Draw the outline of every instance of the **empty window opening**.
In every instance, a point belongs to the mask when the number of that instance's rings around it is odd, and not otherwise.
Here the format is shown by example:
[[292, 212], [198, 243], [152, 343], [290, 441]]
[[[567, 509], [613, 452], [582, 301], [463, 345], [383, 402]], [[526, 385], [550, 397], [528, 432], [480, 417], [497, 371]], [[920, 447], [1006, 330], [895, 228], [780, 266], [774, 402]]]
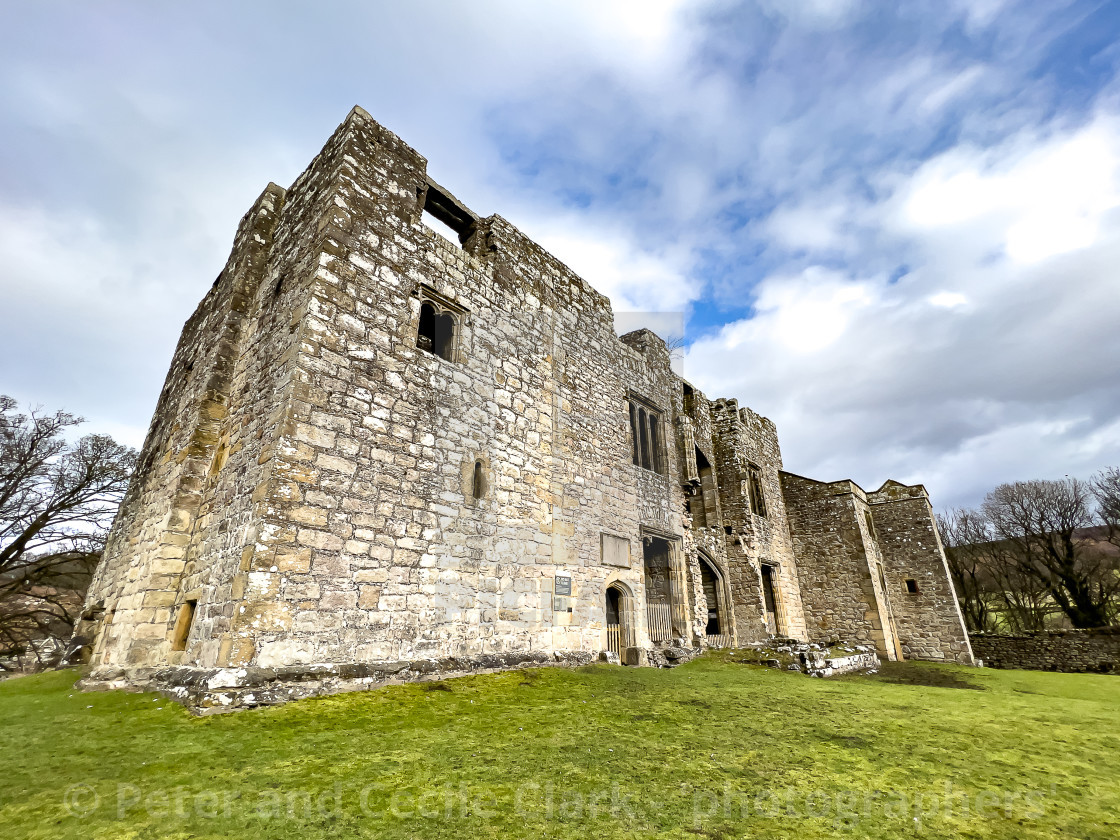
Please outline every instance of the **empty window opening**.
[[651, 464], [648, 421], [648, 414], [644, 408], [638, 408], [641, 461], [641, 465], [646, 469], [651, 469]]
[[659, 456], [661, 451], [660, 438], [660, 419], [656, 413], [651, 412], [648, 416], [650, 448], [650, 453], [651, 457], [649, 469], [660, 474], [663, 471], [660, 469]]
[[632, 463], [641, 466], [641, 456], [638, 430], [639, 426], [637, 415], [638, 410], [635, 403], [629, 402], [629, 409], [630, 421], [632, 436]]
[[919, 594], [919, 589], [917, 581], [914, 579], [907, 579], [905, 582], [907, 594]]
[[733, 534], [733, 530], [732, 526], [728, 525], [724, 525], [724, 531], [726, 535], [731, 535]]
[[870, 511], [865, 510], [864, 513], [867, 530], [870, 536], [873, 540], [877, 540], [877, 535]]
[[688, 414], [692, 413], [694, 405], [694, 390], [688, 383], [682, 383], [682, 400], [684, 413]]
[[481, 460], [476, 460], [473, 471], [472, 484], [472, 495], [476, 500], [484, 497], [485, 493], [483, 464]]
[[425, 301], [421, 306], [420, 318], [416, 346], [447, 360], [452, 360], [456, 327], [456, 319], [454, 314], [438, 310], [432, 303]]
[[748, 478], [749, 500], [750, 506], [753, 513], [761, 517], [766, 517], [767, 513], [764, 493], [763, 491], [760, 468], [752, 464], [748, 467]]
[[712, 567], [703, 557], [699, 560], [702, 582], [702, 587], [705, 597], [707, 612], [707, 619], [705, 632], [706, 636], [718, 636], [724, 633], [720, 617], [721, 600], [720, 595], [720, 580]]
[[761, 581], [766, 623], [768, 631], [771, 635], [778, 635], [777, 603], [774, 580], [774, 567], [764, 564], [761, 568]]
[[172, 651], [185, 651], [196, 612], [197, 600], [187, 600], [180, 608], [173, 633], [172, 646]]
[[698, 447], [694, 450], [700, 482], [700, 487], [692, 489], [694, 493], [699, 493], [698, 497], [694, 497], [690, 507], [693, 518], [692, 524], [694, 528], [718, 527], [717, 488], [714, 470], [703, 452]]
[[423, 205], [421, 217], [424, 224], [439, 233], [449, 241], [461, 245], [466, 242], [474, 230], [478, 217], [447, 191], [429, 179], [423, 194]]
[[659, 474], [664, 474], [661, 454], [662, 444], [661, 418], [659, 412], [632, 401], [629, 406], [632, 440], [632, 461], [636, 465]]
[[449, 242], [457, 245], [461, 245], [459, 234], [450, 226], [425, 209], [422, 214], [422, 223], [427, 227], [437, 233]]

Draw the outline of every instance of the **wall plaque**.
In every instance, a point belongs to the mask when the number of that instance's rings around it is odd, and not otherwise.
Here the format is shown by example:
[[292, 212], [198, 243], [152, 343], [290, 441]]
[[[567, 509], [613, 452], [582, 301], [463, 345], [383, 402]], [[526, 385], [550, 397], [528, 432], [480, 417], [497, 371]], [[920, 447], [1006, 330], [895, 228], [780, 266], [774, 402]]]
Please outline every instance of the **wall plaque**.
[[603, 532], [601, 536], [601, 561], [603, 565], [621, 568], [631, 568], [630, 543], [628, 539]]

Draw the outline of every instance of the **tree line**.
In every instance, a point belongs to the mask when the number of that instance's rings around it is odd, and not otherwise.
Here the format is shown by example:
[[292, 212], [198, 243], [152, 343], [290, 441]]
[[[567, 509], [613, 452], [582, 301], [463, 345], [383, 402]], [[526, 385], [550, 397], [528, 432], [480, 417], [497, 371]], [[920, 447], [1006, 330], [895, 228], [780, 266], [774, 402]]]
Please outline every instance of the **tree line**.
[[951, 509], [936, 517], [966, 625], [970, 631], [1030, 631], [1062, 626], [1093, 628], [1120, 622], [1120, 467], [1105, 469], [1091, 479], [1036, 480], [1002, 484], [990, 491], [978, 508]]
[[137, 453], [106, 435], [90, 434], [69, 442], [67, 434], [84, 420], [63, 410], [50, 413], [34, 408], [21, 414], [14, 399], [0, 394], [0, 660], [23, 655], [41, 656], [35, 642], [47, 639], [68, 640], [108, 532], [136, 463]]

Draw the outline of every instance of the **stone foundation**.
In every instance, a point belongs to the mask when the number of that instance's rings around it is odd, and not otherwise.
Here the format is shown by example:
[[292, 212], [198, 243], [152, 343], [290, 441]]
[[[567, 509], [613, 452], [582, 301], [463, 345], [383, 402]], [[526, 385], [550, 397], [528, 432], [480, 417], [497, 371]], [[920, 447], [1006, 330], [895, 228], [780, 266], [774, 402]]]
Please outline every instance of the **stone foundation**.
[[868, 645], [851, 645], [840, 643], [826, 645], [802, 643], [794, 639], [775, 639], [765, 643], [755, 643], [735, 651], [734, 661], [746, 664], [758, 664], [777, 669], [799, 672], [812, 677], [829, 677], [849, 673], [876, 673], [882, 664], [874, 648]]
[[970, 636], [974, 655], [989, 667], [1005, 669], [1023, 669], [1074, 673], [1089, 672], [1115, 674], [1120, 673], [1120, 626], [1090, 630], [1045, 631], [1013, 635], [974, 633]]
[[587, 651], [547, 653], [514, 653], [377, 663], [319, 664], [282, 667], [202, 668], [183, 666], [126, 669], [106, 667], [96, 669], [77, 685], [84, 691], [115, 690], [152, 691], [181, 703], [197, 714], [203, 715], [280, 704], [309, 697], [377, 689], [388, 685], [428, 681], [531, 667], [559, 666], [574, 667], [590, 664], [597, 657]]

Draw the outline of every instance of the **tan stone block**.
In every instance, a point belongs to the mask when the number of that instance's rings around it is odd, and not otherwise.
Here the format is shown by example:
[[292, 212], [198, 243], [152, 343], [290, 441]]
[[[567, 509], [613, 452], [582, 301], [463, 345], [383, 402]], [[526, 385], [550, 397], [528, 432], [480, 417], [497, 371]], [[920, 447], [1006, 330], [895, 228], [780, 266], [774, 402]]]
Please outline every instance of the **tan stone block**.
[[298, 506], [289, 510], [288, 515], [291, 520], [301, 524], [319, 527], [323, 527], [327, 525], [329, 511], [318, 508], [307, 506]]
[[319, 530], [299, 529], [297, 536], [297, 540], [301, 545], [316, 549], [332, 551], [338, 551], [342, 549], [343, 539], [331, 533]]
[[274, 559], [274, 564], [281, 573], [305, 573], [310, 572], [312, 552], [310, 548], [282, 547], [277, 547]]
[[182, 573], [186, 564], [186, 560], [179, 558], [169, 558], [157, 556], [151, 563], [150, 569], [153, 574], [157, 574], [174, 575]]
[[359, 592], [358, 607], [365, 609], [377, 609], [381, 595], [381, 587], [371, 586], [359, 586]]
[[[173, 605], [176, 599], [176, 593], [173, 591], [148, 591], [144, 595], [142, 604], [145, 608], [168, 607]], [[152, 618], [155, 618], [153, 613]]]
[[355, 462], [336, 456], [324, 453], [320, 453], [315, 460], [316, 465], [324, 469], [336, 471], [348, 475], [353, 475], [357, 469], [357, 465]]
[[377, 568], [379, 569], [364, 569], [356, 571], [353, 577], [356, 583], [385, 583], [389, 578], [389, 574], [387, 569]]
[[320, 608], [325, 611], [335, 611], [353, 608], [357, 604], [358, 593], [352, 590], [335, 590], [322, 593], [319, 603]]
[[324, 448], [333, 448], [335, 444], [335, 432], [302, 422], [296, 422], [294, 437], [298, 441]]
[[133, 636], [138, 639], [164, 639], [170, 630], [166, 624], [145, 623], [136, 625], [132, 628]]
[[249, 602], [239, 608], [234, 620], [234, 628], [239, 632], [278, 632], [290, 629], [292, 624], [292, 618], [290, 607], [287, 602], [277, 601]]
[[217, 664], [221, 667], [235, 667], [249, 665], [255, 653], [255, 646], [253, 640], [244, 637], [232, 638], [227, 636], [220, 641]]

